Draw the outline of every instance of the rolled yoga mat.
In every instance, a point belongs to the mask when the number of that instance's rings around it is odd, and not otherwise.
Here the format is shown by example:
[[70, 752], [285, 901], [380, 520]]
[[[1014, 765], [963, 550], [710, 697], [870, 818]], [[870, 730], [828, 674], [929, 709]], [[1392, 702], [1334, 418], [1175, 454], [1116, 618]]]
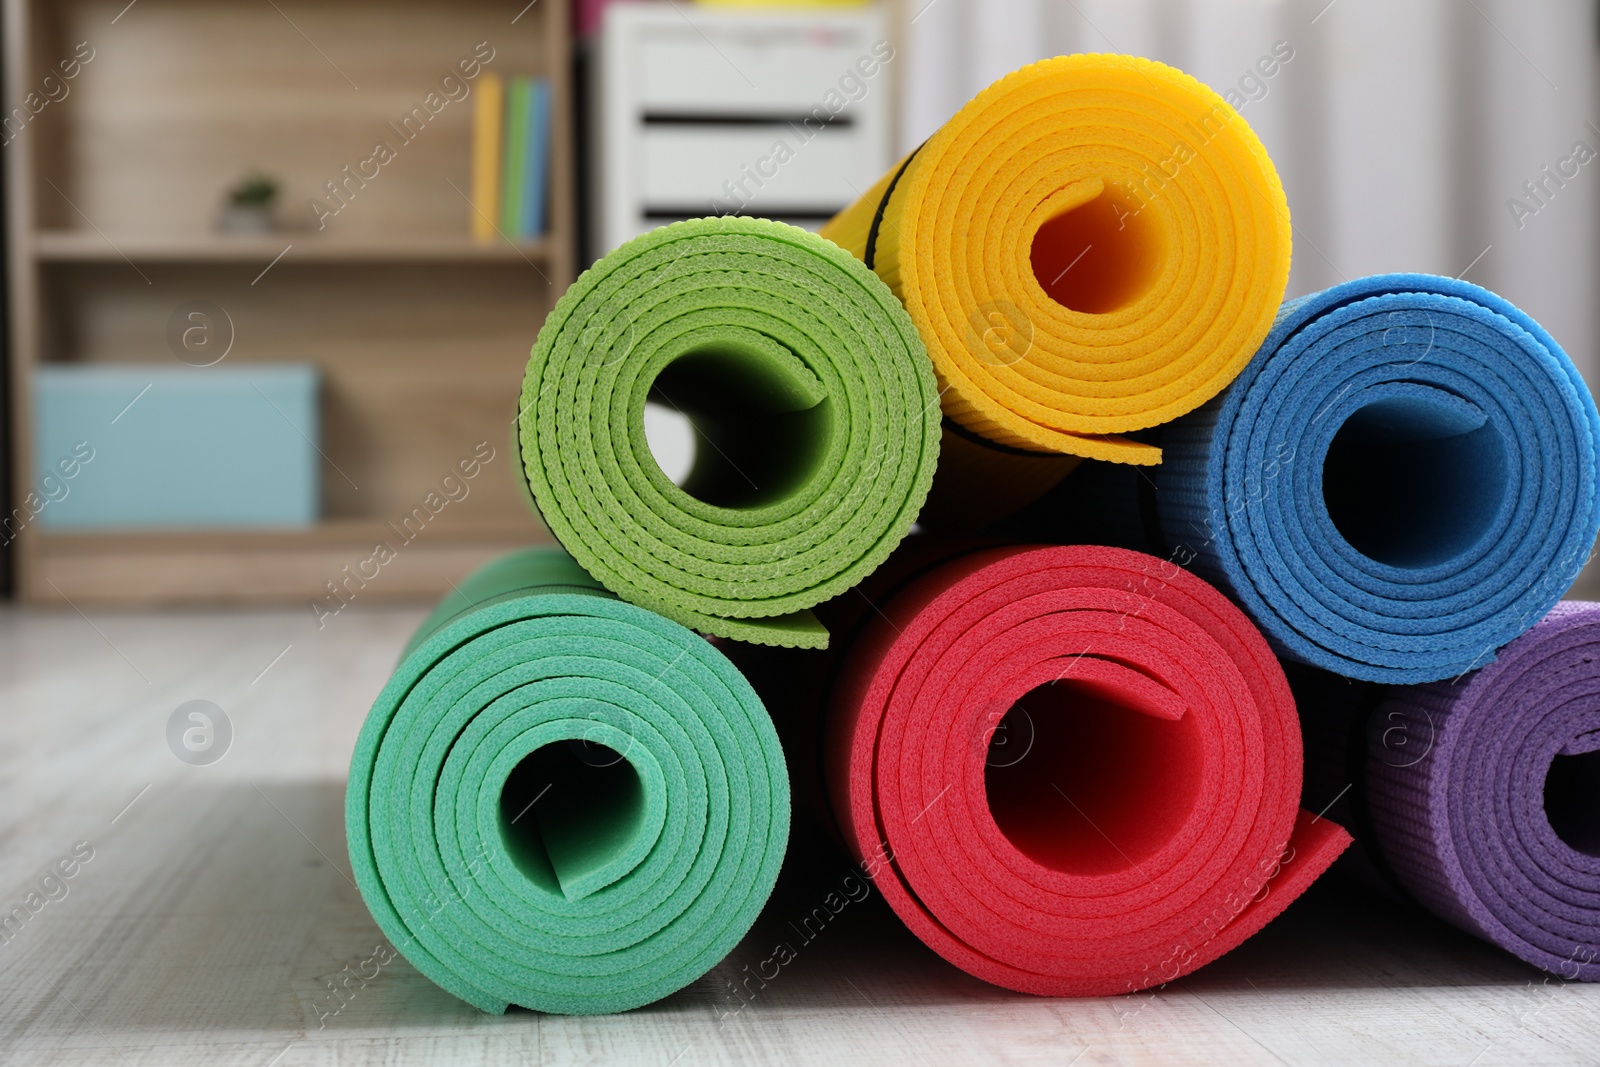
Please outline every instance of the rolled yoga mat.
[[1037, 995], [1114, 995], [1176, 979], [1232, 949], [1278, 915], [1350, 842], [1342, 828], [1300, 811], [1301, 741], [1288, 685], [1262, 637], [1233, 605], [1197, 577], [1144, 554], [1103, 547], [970, 547], [958, 553], [913, 541], [863, 587], [863, 597], [838, 601], [840, 647], [807, 673], [826, 681], [819, 757], [837, 831], [903, 921], [945, 960], [991, 983]]
[[[873, 267], [905, 304], [934, 361], [947, 417], [978, 438], [1033, 453], [1062, 453], [1137, 464], [1158, 463], [1159, 448], [1117, 435], [1167, 422], [1203, 404], [1235, 378], [1266, 335], [1287, 284], [1292, 242], [1288, 208], [1278, 176], [1260, 141], [1230, 104], [1190, 76], [1151, 60], [1119, 55], [1071, 55], [1034, 63], [993, 83], [821, 231]], [[1047, 489], [1071, 469], [1048, 455], [1038, 457], [1033, 496]], [[973, 495], [989, 491], [981, 474], [963, 485]]]
[[[1394, 683], [1447, 679], [1484, 664], [1553, 606], [1575, 579], [1600, 530], [1595, 474], [1600, 415], [1574, 365], [1546, 331], [1507, 301], [1470, 283], [1424, 275], [1384, 275], [1351, 282], [1287, 303], [1260, 353], [1222, 396], [1159, 432], [1166, 460], [1152, 473], [1082, 470], [1062, 485], [1069, 507], [1085, 514], [1116, 515], [1145, 535], [1126, 542], [1189, 565], [1240, 603], [1283, 656], [1355, 678]], [[1071, 497], [1079, 477], [1103, 491]], [[1111, 481], [1120, 486], [1120, 500], [1104, 495]]]
[[[886, 286], [857, 260], [813, 233], [761, 219], [700, 219], [663, 227], [619, 247], [586, 271], [556, 304], [538, 336], [525, 375], [520, 420], [521, 466], [538, 509], [561, 544], [609, 590], [704, 633], [773, 645], [821, 647], [828, 637], [808, 609], [851, 588], [881, 563], [907, 533], [926, 496], [938, 455], [939, 405], [933, 376], [914, 326]], [[651, 398], [689, 414], [699, 439], [694, 467], [682, 489], [666, 478], [652, 457], [643, 427], [644, 404]]]
[[1329, 703], [1369, 711], [1349, 717], [1348, 746], [1333, 738], [1315, 747], [1308, 722], [1308, 761], [1338, 766], [1350, 754], [1352, 822], [1375, 864], [1403, 891], [1449, 922], [1567, 980], [1600, 981], [1600, 603], [1565, 602], [1502, 650], [1495, 662], [1460, 681], [1384, 688], [1363, 701], [1343, 679], [1326, 674], [1298, 679], [1296, 688], [1327, 713]]
[[502, 1013], [509, 1003], [560, 1014], [621, 1011], [659, 999], [696, 980], [725, 956], [749, 929], [773, 888], [789, 834], [790, 800], [786, 769], [772, 724], [755, 692], [719, 651], [684, 627], [609, 595], [558, 548], [516, 552], [476, 571], [421, 626], [366, 720], [353, 754], [346, 803], [346, 827], [355, 880], [373, 916], [395, 949], [436, 984], [485, 1011]]

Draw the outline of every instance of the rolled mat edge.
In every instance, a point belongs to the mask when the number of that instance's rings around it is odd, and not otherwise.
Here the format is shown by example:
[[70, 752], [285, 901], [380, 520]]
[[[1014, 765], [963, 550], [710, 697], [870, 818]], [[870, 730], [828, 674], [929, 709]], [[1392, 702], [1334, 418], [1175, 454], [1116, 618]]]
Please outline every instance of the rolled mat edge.
[[[774, 886], [790, 828], [789, 778], [775, 732], [758, 697], [723, 654], [682, 626], [614, 598], [558, 549], [538, 547], [493, 561], [467, 580], [425, 621], [366, 719], [353, 752], [345, 808], [349, 854], [360, 895], [393, 947], [431, 981], [483, 1011], [500, 1014], [512, 1003], [559, 1014], [622, 1011], [659, 999], [694, 981], [722, 959], [746, 933]], [[538, 752], [564, 756], [544, 788], [514, 817], [504, 807], [512, 781]], [[614, 756], [607, 762], [572, 756], [577, 747]], [[600, 773], [623, 790], [593, 793]], [[585, 815], [607, 803], [621, 803], [597, 822]], [[511, 827], [532, 810], [532, 819], [513, 840]], [[634, 782], [615, 776], [631, 767]]]
[[[936, 384], [920, 338], [905, 311], [877, 276], [843, 250], [811, 232], [765, 220], [731, 217], [674, 223], [630, 241], [597, 262], [557, 301], [538, 336], [524, 378], [518, 437], [523, 476], [550, 531], [601, 584], [626, 598], [707, 634], [781, 646], [823, 647], [828, 636], [809, 609], [849, 589], [887, 557], [914, 522], [933, 480], [940, 440]], [[696, 495], [669, 482], [654, 463], [642, 430], [642, 405], [656, 392], [697, 419]], [[752, 478], [728, 452], [753, 443], [759, 459], [777, 466]]]
[[[1409, 892], [1433, 913], [1541, 969], [1568, 980], [1600, 981], [1600, 805], [1596, 804], [1600, 764], [1600, 603], [1573, 601], [1559, 604], [1529, 631], [1506, 646], [1497, 660], [1456, 684], [1440, 682], [1389, 689], [1368, 723], [1368, 808], [1382, 856]], [[1557, 785], [1557, 761], [1571, 761]]]
[[[1326, 869], [1351, 840], [1342, 828], [1298, 809], [1301, 755], [1292, 697], [1265, 643], [1233, 605], [1199, 579], [1149, 556], [1119, 549], [980, 545], [935, 565], [912, 558], [915, 577], [881, 601], [878, 594], [898, 581], [893, 573], [875, 575], [861, 629], [842, 647], [823, 728], [824, 781], [839, 830], [849, 850], [913, 932], [947, 961], [993, 984], [1036, 995], [1111, 996], [1171, 980], [1224, 954], [1264, 926]], [[1048, 839], [1018, 846], [990, 812], [996, 796], [968, 764], [980, 760], [1013, 700], [1038, 700], [1033, 682], [1070, 681], [1091, 693], [1121, 691], [1136, 703], [1154, 701], [1156, 719], [1172, 717], [1188, 701], [1214, 698], [1198, 676], [1219, 678], [1217, 703], [1190, 707], [1193, 736], [1214, 738], [1174, 763], [1176, 779], [1209, 782], [1180, 814], [1151, 815], [1168, 835], [1129, 855], [1107, 833], [1139, 831], [1113, 828], [1101, 834], [1117, 853], [1103, 869], [1073, 856], [1047, 866]], [[1185, 683], [1160, 643], [1167, 631], [1199, 643]], [[1224, 765], [1241, 777], [1227, 801], [1217, 792]], [[967, 738], [967, 726], [988, 731], [988, 738]], [[1258, 797], [1260, 808], [1247, 812], [1244, 796]], [[1186, 697], [1161, 692], [1176, 684]]]
[[[1265, 336], [1287, 283], [1292, 237], [1287, 200], [1270, 157], [1246, 122], [1216, 93], [1182, 71], [1134, 56], [1080, 54], [1041, 60], [994, 82], [820, 231], [873, 268], [905, 303], [932, 356], [948, 416], [982, 437], [1007, 446], [1137, 464], [1159, 463], [1159, 448], [1120, 435], [1169, 421], [1211, 398], [1232, 380]], [[1057, 294], [1040, 282], [1037, 235], [1075, 211], [1087, 226], [1109, 210], [1106, 233], [1123, 237], [1102, 243], [1113, 260], [1089, 263], [1075, 278], [1128, 276], [1125, 294]], [[1224, 206], [1234, 228], [1214, 234], [1214, 214], [1191, 208], [1191, 201]], [[1056, 287], [1077, 261], [1047, 266]], [[1006, 172], [984, 170], [989, 155], [1006, 163]], [[1233, 258], [1216, 263], [1224, 247]]]
[[[1194, 569], [1239, 602], [1284, 657], [1366, 681], [1415, 684], [1455, 676], [1480, 665], [1558, 601], [1576, 576], [1600, 531], [1600, 493], [1596, 492], [1600, 413], [1576, 368], [1548, 332], [1508, 301], [1469, 282], [1420, 274], [1391, 274], [1358, 279], [1285, 303], [1259, 354], [1222, 394], [1160, 432], [1167, 459], [1154, 474], [1161, 538], [1186, 555]], [[1495, 431], [1508, 465], [1502, 499], [1466, 502], [1483, 510], [1442, 528], [1435, 556], [1425, 543], [1395, 563], [1353, 547], [1324, 500], [1325, 461], [1335, 432], [1385, 404], [1445, 414], [1400, 415], [1385, 432], [1413, 432], [1429, 418], [1475, 419]], [[1474, 522], [1483, 525], [1479, 538], [1450, 550], [1448, 541]]]

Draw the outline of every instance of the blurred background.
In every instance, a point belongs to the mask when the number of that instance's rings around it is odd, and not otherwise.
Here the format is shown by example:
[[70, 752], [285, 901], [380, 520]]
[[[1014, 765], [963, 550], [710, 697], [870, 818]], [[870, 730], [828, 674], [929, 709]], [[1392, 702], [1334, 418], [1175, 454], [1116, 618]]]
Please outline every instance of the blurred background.
[[[1285, 182], [1296, 235], [1291, 297], [1368, 273], [1410, 269], [1466, 278], [1502, 293], [1545, 324], [1594, 383], [1600, 373], [1595, 314], [1600, 134], [1595, 68], [1600, 32], [1595, 3], [1577, 0], [893, 0], [820, 6], [528, 0], [3, 0], [5, 276], [4, 516], [0, 520], [6, 590], [27, 602], [81, 605], [280, 601], [329, 612], [355, 599], [433, 598], [482, 559], [546, 536], [522, 497], [511, 449], [520, 373], [543, 316], [585, 263], [631, 236], [675, 219], [722, 212], [770, 216], [815, 229], [991, 81], [1037, 58], [1078, 51], [1141, 53], [1185, 69], [1227, 97], [1264, 140]], [[694, 443], [682, 417], [652, 408], [645, 415], [658, 460], [670, 476], [686, 472]]]

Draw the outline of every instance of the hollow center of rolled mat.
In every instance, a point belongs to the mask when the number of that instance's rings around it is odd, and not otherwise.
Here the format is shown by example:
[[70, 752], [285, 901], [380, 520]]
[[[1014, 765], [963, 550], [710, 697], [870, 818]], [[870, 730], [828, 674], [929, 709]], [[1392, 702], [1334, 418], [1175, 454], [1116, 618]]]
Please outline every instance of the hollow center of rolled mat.
[[1149, 290], [1159, 276], [1163, 257], [1163, 241], [1153, 219], [1143, 214], [1110, 184], [1105, 185], [1099, 195], [1050, 218], [1036, 231], [1029, 254], [1036, 279], [1049, 297], [1070, 310], [1089, 313], [1108, 313], [1128, 306]]
[[605, 886], [627, 871], [616, 869], [619, 860], [625, 857], [644, 823], [646, 799], [638, 773], [624, 756], [604, 745], [576, 738], [543, 745], [521, 760], [507, 778], [500, 795], [500, 829], [502, 841], [513, 862], [526, 877], [548, 891], [576, 900]]
[[1600, 750], [1574, 755], [1556, 755], [1547, 775], [1544, 788], [1544, 809], [1553, 831], [1574, 850], [1591, 856], [1600, 857]]
[[1379, 400], [1353, 412], [1334, 435], [1323, 463], [1322, 487], [1329, 518], [1351, 547], [1371, 559], [1396, 567], [1423, 568], [1446, 562], [1474, 545], [1493, 522], [1507, 492], [1508, 464], [1504, 439], [1474, 406], [1440, 391], [1416, 387], [1414, 394]]
[[987, 755], [985, 782], [989, 809], [1002, 833], [1019, 851], [1041, 865], [1066, 874], [1091, 875], [1121, 871], [1152, 855], [1178, 831], [1192, 808], [1200, 782], [1200, 739], [1190, 716], [1175, 720], [1144, 704], [1138, 694], [1067, 680], [1036, 687], [1014, 703], [998, 725]]
[[646, 403], [644, 414], [644, 431], [649, 450], [657, 466], [670, 481], [681, 486], [692, 468], [696, 450], [693, 425], [683, 413], [656, 403]]
[[649, 400], [685, 414], [692, 425], [695, 439], [693, 464], [680, 487], [701, 502], [725, 508], [759, 507], [792, 494], [812, 477], [827, 449], [832, 423], [830, 405], [817, 378], [800, 361], [774, 342], [754, 343], [736, 336], [697, 345], [666, 365], [651, 386]]

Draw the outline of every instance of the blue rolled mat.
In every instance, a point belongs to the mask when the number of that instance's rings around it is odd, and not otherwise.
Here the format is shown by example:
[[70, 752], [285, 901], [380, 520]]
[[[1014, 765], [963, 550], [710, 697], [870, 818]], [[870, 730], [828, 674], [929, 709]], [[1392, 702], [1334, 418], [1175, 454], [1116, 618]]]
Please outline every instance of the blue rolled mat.
[[1280, 655], [1352, 677], [1395, 684], [1439, 680], [1482, 666], [1558, 601], [1581, 569], [1600, 529], [1596, 476], [1600, 413], [1571, 361], [1544, 328], [1502, 298], [1467, 282], [1419, 274], [1393, 274], [1359, 279], [1286, 303], [1260, 351], [1230, 388], [1202, 408], [1163, 429], [1164, 462], [1153, 474], [1154, 501], [1144, 500], [1145, 516], [1176, 556], [1229, 593], [1256, 620]]

